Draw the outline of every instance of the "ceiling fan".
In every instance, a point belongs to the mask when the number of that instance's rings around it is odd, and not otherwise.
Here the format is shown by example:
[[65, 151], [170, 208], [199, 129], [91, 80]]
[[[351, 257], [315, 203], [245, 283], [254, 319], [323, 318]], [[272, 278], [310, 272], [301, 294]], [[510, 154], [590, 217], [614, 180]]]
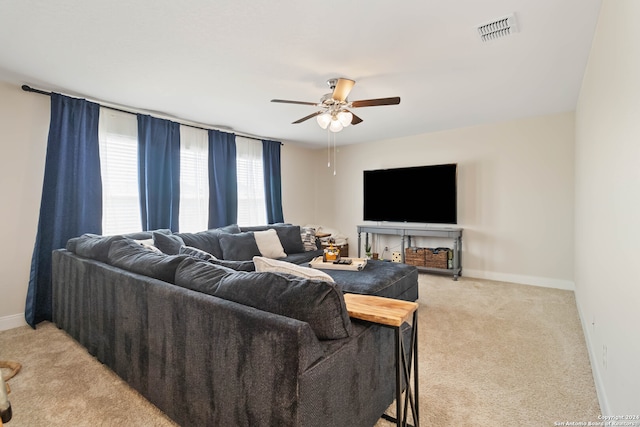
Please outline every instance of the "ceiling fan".
[[320, 108], [320, 110], [291, 123], [296, 124], [301, 123], [315, 116], [319, 125], [324, 129], [328, 127], [331, 132], [340, 132], [345, 126], [360, 124], [363, 120], [359, 117], [352, 113], [349, 109], [374, 106], [391, 105], [396, 105], [400, 103], [400, 97], [393, 97], [354, 101], [349, 101], [347, 97], [355, 84], [354, 80], [342, 78], [328, 79], [327, 83], [332, 91], [322, 96], [319, 103], [276, 99], [272, 99], [271, 102], [307, 105], [311, 105]]

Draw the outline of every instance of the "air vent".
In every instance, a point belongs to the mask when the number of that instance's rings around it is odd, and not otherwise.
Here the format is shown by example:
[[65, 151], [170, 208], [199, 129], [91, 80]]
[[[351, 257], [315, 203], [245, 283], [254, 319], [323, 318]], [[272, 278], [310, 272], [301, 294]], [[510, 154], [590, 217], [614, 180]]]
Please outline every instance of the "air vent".
[[510, 15], [478, 26], [477, 29], [482, 41], [485, 42], [510, 35], [518, 31], [514, 13]]

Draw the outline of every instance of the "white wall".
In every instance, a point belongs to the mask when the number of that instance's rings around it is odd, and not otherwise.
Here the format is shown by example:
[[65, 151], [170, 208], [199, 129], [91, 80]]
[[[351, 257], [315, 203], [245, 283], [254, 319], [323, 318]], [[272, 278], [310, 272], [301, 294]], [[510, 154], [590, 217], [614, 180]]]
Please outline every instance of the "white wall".
[[[446, 131], [378, 142], [341, 147], [338, 153], [338, 169], [336, 178], [326, 166], [326, 150], [316, 152], [319, 180], [335, 193], [333, 202], [324, 207], [324, 216], [317, 221], [349, 235], [350, 254], [357, 254], [357, 225], [362, 223], [362, 170], [371, 169], [449, 163], [458, 163], [458, 225], [463, 228], [463, 275], [482, 278], [573, 289], [573, 256], [574, 118], [573, 112]], [[425, 200], [428, 209], [428, 182], [421, 187], [416, 185], [415, 196]], [[386, 245], [392, 250], [399, 250], [399, 240], [380, 239], [378, 252]], [[389, 203], [403, 203], [389, 194]]]
[[640, 3], [636, 0], [605, 0], [602, 5], [599, 21], [584, 79], [576, 114], [576, 138], [575, 271], [576, 295], [590, 352], [602, 409], [606, 415], [640, 414], [640, 302], [640, 272], [638, 268], [640, 233], [640, 26], [636, 23], [640, 13]]
[[281, 149], [282, 185], [283, 213], [285, 222], [302, 225], [316, 223], [318, 213], [317, 208], [320, 201], [316, 193], [315, 157], [313, 151], [290, 142], [285, 142]]
[[36, 234], [43, 179], [49, 121], [49, 97], [24, 92], [17, 86], [0, 82], [0, 172], [0, 187], [2, 191], [2, 201], [0, 211], [0, 221], [3, 225], [2, 238], [3, 242], [0, 247], [0, 330], [24, 325], [24, 310], [29, 277], [30, 265]]

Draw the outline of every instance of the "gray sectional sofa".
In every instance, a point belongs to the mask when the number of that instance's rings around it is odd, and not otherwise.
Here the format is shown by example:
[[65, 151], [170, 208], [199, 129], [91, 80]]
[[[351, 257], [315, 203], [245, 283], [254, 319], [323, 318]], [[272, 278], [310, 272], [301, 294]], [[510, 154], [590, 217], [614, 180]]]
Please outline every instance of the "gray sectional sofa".
[[[181, 426], [373, 426], [394, 399], [394, 330], [348, 318], [342, 292], [364, 293], [411, 300], [417, 299], [417, 270], [411, 266], [371, 261], [362, 272], [327, 271], [334, 281], [303, 278], [292, 274], [252, 270], [255, 249], [249, 235], [268, 227], [246, 230], [234, 226], [197, 233], [171, 233], [168, 229], [125, 236], [82, 236], [70, 240], [66, 248], [53, 252], [53, 322]], [[283, 247], [289, 250], [284, 258], [302, 265], [321, 252], [304, 249], [298, 226], [274, 225]], [[186, 248], [196, 249], [195, 254], [179, 253]], [[198, 258], [203, 253], [216, 256], [205, 260]], [[238, 259], [225, 258], [225, 254], [238, 254]], [[408, 335], [411, 326], [404, 324], [404, 332]], [[147, 247], [154, 238], [154, 247]]]

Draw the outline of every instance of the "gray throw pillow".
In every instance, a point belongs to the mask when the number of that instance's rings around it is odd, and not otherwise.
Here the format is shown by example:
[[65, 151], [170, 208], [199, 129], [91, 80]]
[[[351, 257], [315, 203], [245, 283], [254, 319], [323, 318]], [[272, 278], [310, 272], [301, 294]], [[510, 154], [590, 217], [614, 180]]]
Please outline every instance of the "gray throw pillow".
[[108, 256], [108, 263], [125, 270], [162, 280], [169, 283], [174, 283], [175, 277], [175, 272], [178, 266], [184, 259], [189, 257], [185, 255], [168, 255], [161, 253], [150, 251], [134, 241], [130, 239], [123, 239], [115, 242], [111, 245]]
[[334, 284], [318, 280], [311, 280], [284, 274], [267, 272], [259, 273], [236, 272], [221, 279], [213, 294], [219, 297], [273, 313], [300, 320], [308, 323], [319, 339], [338, 339], [348, 337], [351, 329], [351, 322], [344, 301], [343, 293]]
[[242, 232], [244, 233], [232, 234], [228, 234], [224, 233], [219, 235], [219, 240], [223, 255], [217, 258], [222, 258], [226, 260], [247, 261], [252, 260], [254, 256], [260, 256], [261, 254], [257, 245], [253, 232]]

